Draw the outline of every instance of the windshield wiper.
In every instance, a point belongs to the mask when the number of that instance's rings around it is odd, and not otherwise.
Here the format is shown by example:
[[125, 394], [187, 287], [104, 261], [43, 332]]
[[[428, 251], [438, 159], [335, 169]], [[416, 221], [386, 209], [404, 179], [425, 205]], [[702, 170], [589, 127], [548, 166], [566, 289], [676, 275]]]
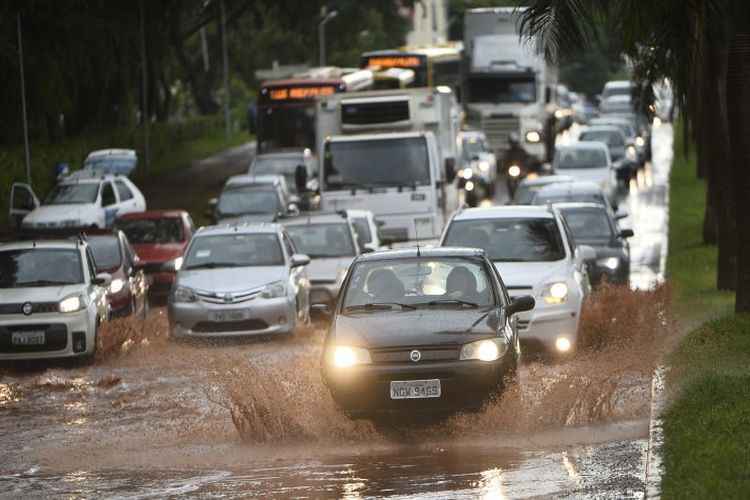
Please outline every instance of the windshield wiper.
[[436, 300], [432, 300], [428, 302], [417, 304], [420, 305], [430, 306], [449, 305], [459, 305], [465, 307], [474, 308], [478, 308], [480, 305], [474, 302], [466, 301], [459, 299], [438, 299]]
[[243, 264], [233, 263], [228, 263], [213, 262], [209, 263], [196, 264], [191, 266], [185, 267], [185, 270], [204, 269], [226, 268], [233, 267], [243, 267]]
[[417, 308], [413, 305], [395, 302], [380, 302], [378, 303], [371, 303], [354, 305], [345, 307], [344, 312], [363, 311], [370, 311], [390, 309], [394, 306], [402, 307], [401, 309], [415, 310]]
[[16, 283], [15, 287], [19, 288], [29, 286], [51, 286], [66, 285], [75, 284], [65, 281], [43, 280], [35, 280], [31, 281]]

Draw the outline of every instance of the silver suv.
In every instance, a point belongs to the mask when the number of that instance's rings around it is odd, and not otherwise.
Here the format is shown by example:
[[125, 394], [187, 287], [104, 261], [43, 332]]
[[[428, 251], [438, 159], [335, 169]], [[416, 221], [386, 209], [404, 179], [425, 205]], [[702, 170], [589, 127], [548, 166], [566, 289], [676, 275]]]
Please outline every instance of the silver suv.
[[309, 323], [309, 283], [305, 267], [310, 261], [308, 256], [297, 253], [294, 244], [279, 224], [256, 223], [202, 228], [193, 236], [177, 274], [175, 284], [169, 298], [168, 311], [171, 335], [178, 337], [202, 337], [275, 334], [293, 334], [298, 327]]

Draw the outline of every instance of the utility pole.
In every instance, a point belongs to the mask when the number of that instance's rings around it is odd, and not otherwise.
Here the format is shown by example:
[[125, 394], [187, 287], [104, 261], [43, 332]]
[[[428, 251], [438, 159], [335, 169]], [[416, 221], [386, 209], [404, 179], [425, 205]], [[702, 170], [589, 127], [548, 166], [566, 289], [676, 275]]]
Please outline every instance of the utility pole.
[[335, 10], [328, 12], [325, 6], [321, 10], [321, 16], [322, 18], [318, 25], [319, 51], [319, 66], [323, 68], [326, 64], [326, 55], [325, 32], [325, 25], [331, 20], [337, 16], [338, 12]]
[[229, 139], [230, 133], [230, 120], [229, 104], [230, 99], [229, 90], [228, 60], [227, 47], [226, 24], [226, 20], [224, 0], [220, 0], [221, 33], [222, 39], [223, 76], [224, 82], [224, 95], [225, 93], [224, 104], [225, 132], [226, 139]]
[[24, 63], [22, 40], [21, 15], [19, 11], [17, 14], [17, 32], [19, 56], [20, 77], [22, 105], [22, 115], [24, 139], [26, 175], [27, 185], [32, 186], [30, 158], [30, 151], [28, 133], [28, 127], [26, 103]]
[[147, 172], [150, 168], [150, 118], [148, 97], [147, 61], [145, 26], [145, 15], [144, 0], [140, 0], [139, 4], [140, 8], [140, 25], [142, 77], [142, 87], [141, 91], [142, 97], [142, 121], [144, 128], [144, 167]]

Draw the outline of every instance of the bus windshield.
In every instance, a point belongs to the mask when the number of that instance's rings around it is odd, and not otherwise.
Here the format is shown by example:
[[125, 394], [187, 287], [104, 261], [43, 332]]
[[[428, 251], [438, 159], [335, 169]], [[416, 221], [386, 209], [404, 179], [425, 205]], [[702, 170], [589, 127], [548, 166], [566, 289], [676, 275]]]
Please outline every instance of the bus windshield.
[[314, 148], [316, 139], [315, 130], [315, 102], [270, 105], [259, 110], [257, 137], [259, 151], [267, 151], [282, 148]]
[[327, 142], [325, 147], [324, 160], [325, 188], [330, 189], [353, 189], [360, 188], [418, 186], [430, 184], [429, 160], [426, 140], [422, 137], [409, 137], [405, 138]]

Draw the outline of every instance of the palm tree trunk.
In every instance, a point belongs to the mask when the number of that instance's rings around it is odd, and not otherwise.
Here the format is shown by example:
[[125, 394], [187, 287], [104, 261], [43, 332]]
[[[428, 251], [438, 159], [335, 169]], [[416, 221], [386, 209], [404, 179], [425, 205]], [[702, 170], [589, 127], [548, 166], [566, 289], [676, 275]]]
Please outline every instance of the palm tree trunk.
[[[734, 192], [737, 200], [745, 200], [750, 194], [750, 33], [739, 32], [733, 35], [729, 48], [727, 80], [727, 98], [730, 140], [732, 147], [731, 167]], [[737, 253], [738, 257], [736, 297], [735, 312], [750, 312], [750, 213], [745, 204], [736, 203], [734, 215], [737, 229]], [[747, 23], [745, 23], [742, 31], [747, 31]]]

